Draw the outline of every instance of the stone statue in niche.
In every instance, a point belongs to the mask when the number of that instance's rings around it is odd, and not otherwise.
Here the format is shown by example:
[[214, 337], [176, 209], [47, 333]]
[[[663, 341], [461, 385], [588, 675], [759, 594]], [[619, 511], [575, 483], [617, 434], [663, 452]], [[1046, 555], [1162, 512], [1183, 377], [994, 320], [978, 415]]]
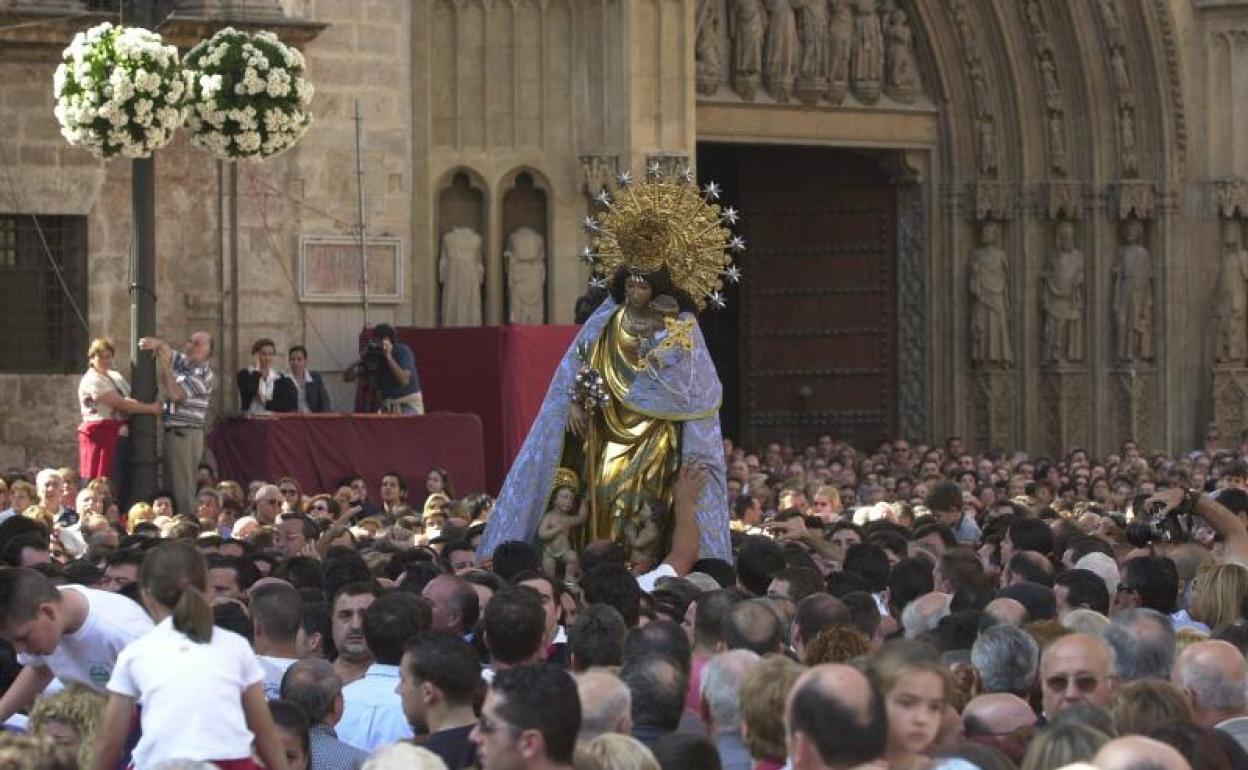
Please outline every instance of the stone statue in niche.
[[971, 355], [973, 363], [1008, 366], [1014, 362], [1009, 332], [1008, 256], [1000, 244], [1000, 227], [995, 221], [990, 220], [983, 223], [980, 230], [980, 245], [970, 253], [970, 290], [972, 301], [971, 331], [972, 335]]
[[1046, 108], [1051, 111], [1060, 111], [1062, 106], [1061, 94], [1056, 65], [1051, 55], [1047, 53], [1040, 60], [1040, 65], [1042, 80], [1042, 89]]
[[1025, 13], [1029, 27], [1034, 35], [1040, 35], [1044, 33], [1045, 27], [1042, 11], [1038, 0], [1027, 0], [1025, 7]]
[[995, 175], [998, 168], [997, 146], [996, 142], [995, 123], [991, 116], [983, 116], [976, 121], [976, 136], [979, 166], [980, 173], [986, 175]]
[[508, 322], [518, 324], [541, 324], [545, 322], [546, 247], [544, 237], [531, 227], [516, 228], [508, 237], [503, 256], [507, 272], [508, 302]]
[[797, 24], [792, 0], [764, 0], [770, 19], [768, 26], [763, 73], [765, 83], [769, 92], [776, 101], [785, 102], [792, 98], [797, 59], [798, 37]]
[[875, 7], [875, 0], [855, 0], [854, 14], [855, 20], [854, 47], [851, 64], [851, 82], [854, 93], [863, 104], [873, 104], [878, 100], [881, 91], [884, 53], [881, 21]]
[[1055, 111], [1051, 111], [1048, 118], [1048, 133], [1051, 169], [1063, 175], [1067, 169], [1067, 160], [1064, 133], [1064, 123], [1062, 113]]
[[1111, 50], [1110, 59], [1111, 69], [1115, 87], [1121, 104], [1129, 103], [1131, 96], [1131, 84], [1123, 49], [1120, 47], [1116, 47]]
[[712, 95], [718, 90], [721, 76], [722, 57], [720, 32], [721, 22], [721, 0], [699, 0], [696, 11], [695, 56], [696, 87], [699, 94]]
[[1248, 356], [1248, 326], [1245, 321], [1248, 316], [1248, 253], [1241, 247], [1241, 226], [1237, 219], [1223, 222], [1222, 229], [1222, 252], [1219, 279], [1217, 285], [1214, 311], [1217, 322], [1217, 337], [1215, 361], [1242, 364]]
[[796, 88], [796, 94], [802, 102], [815, 103], [828, 87], [829, 45], [829, 10], [827, 0], [793, 0], [797, 15], [798, 34], [801, 50]]
[[1083, 253], [1075, 247], [1074, 226], [1069, 222], [1060, 222], [1056, 229], [1056, 250], [1052, 255], [1042, 277], [1042, 307], [1044, 314], [1042, 357], [1048, 363], [1074, 363], [1083, 361], [1083, 321], [1085, 290], [1085, 262]]
[[985, 74], [981, 63], [977, 60], [970, 68], [969, 73], [975, 117], [986, 117], [992, 114], [991, 106]]
[[1129, 107], [1125, 107], [1121, 110], [1119, 124], [1121, 140], [1120, 145], [1120, 156], [1121, 168], [1124, 175], [1133, 175], [1138, 172], [1139, 162], [1134, 111]]
[[918, 92], [917, 64], [915, 59], [913, 34], [909, 26], [905, 12], [900, 8], [895, 8], [889, 15], [887, 34], [887, 91], [892, 98], [903, 103], [913, 102]]
[[481, 286], [484, 279], [484, 265], [482, 251], [482, 237], [474, 229], [467, 227], [455, 227], [443, 234], [439, 264], [439, 279], [442, 284], [442, 313], [444, 326], [480, 326], [482, 322]]
[[854, 27], [854, 18], [850, 0], [828, 0], [829, 4], [830, 19], [828, 53], [829, 57], [828, 73], [829, 83], [827, 98], [834, 104], [841, 104], [848, 92], [849, 84], [849, 67], [853, 43]]
[[763, 44], [767, 23], [767, 15], [761, 0], [732, 0], [732, 5], [729, 19], [733, 66], [732, 72], [733, 88], [743, 99], [752, 100], [759, 86], [762, 70]]
[[1123, 227], [1122, 235], [1124, 242], [1119, 249], [1113, 273], [1113, 309], [1116, 357], [1121, 362], [1152, 359], [1153, 299], [1153, 271], [1150, 254], [1142, 244], [1143, 227], [1139, 220], [1129, 219]]

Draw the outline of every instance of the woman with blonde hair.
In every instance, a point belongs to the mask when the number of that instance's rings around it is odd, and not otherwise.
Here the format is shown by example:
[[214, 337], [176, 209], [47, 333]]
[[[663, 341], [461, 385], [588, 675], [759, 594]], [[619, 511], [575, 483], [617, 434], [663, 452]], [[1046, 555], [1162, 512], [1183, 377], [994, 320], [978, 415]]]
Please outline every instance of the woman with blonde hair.
[[885, 758], [890, 770], [924, 770], [933, 764], [928, 754], [932, 751], [940, 730], [950, 696], [949, 672], [942, 666], [935, 650], [927, 644], [905, 640], [886, 643], [868, 660], [867, 674], [885, 701], [888, 724]]
[[740, 690], [740, 707], [743, 726], [742, 735], [745, 746], [756, 763], [755, 770], [778, 770], [786, 764], [787, 744], [783, 717], [787, 698], [794, 684], [803, 671], [803, 667], [788, 658], [773, 654], [756, 663], [743, 680]]
[[88, 479], [106, 475], [116, 479], [124, 478], [120, 461], [125, 453], [118, 448], [127, 434], [127, 421], [130, 414], [160, 415], [163, 409], [160, 402], [143, 402], [132, 398], [129, 383], [118, 373], [111, 369], [116, 352], [112, 341], [106, 338], [97, 338], [91, 342], [88, 352], [89, 367], [79, 382], [77, 394], [82, 420], [77, 430], [79, 450], [79, 476]]
[[1080, 723], [1064, 723], [1051, 726], [1041, 731], [1031, 740], [1019, 770], [1052, 770], [1078, 763], [1090, 763], [1100, 748], [1110, 740], [1109, 736], [1096, 729]]
[[107, 699], [89, 688], [74, 686], [55, 694], [37, 699], [29, 714], [29, 730], [33, 735], [47, 738], [77, 757], [79, 768], [91, 768], [92, 748]]
[[155, 513], [150, 504], [143, 502], [138, 502], [131, 506], [127, 512], [125, 526], [128, 534], [133, 534], [138, 524], [142, 522], [151, 522], [155, 517]]
[[633, 737], [615, 733], [608, 733], [598, 736], [582, 745], [576, 755], [584, 754], [599, 761], [601, 767], [617, 770], [660, 770], [659, 764], [650, 749]]
[[1239, 620], [1244, 599], [1248, 596], [1248, 568], [1237, 564], [1228, 563], [1202, 567], [1198, 570], [1192, 586], [1190, 610], [1193, 619], [1206, 624], [1214, 632]]

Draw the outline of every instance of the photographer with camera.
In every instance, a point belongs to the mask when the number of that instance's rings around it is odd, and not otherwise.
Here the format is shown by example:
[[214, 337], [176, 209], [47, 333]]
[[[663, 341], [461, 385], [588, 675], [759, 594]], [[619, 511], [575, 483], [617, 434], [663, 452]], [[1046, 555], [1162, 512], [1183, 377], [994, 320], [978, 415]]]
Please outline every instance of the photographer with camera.
[[395, 329], [390, 324], [379, 324], [372, 329], [372, 337], [361, 352], [359, 361], [349, 366], [343, 378], [349, 382], [360, 376], [366, 377], [370, 385], [381, 401], [380, 412], [398, 415], [424, 415], [424, 405], [414, 354], [409, 346], [397, 340]]
[[1158, 542], [1182, 543], [1189, 539], [1193, 531], [1192, 516], [1201, 518], [1222, 538], [1223, 544], [1221, 562], [1248, 565], [1248, 529], [1241, 517], [1219, 501], [1220, 494], [1208, 495], [1175, 487], [1160, 490], [1143, 504], [1148, 514], [1128, 526], [1128, 536], [1137, 547], [1146, 547]]

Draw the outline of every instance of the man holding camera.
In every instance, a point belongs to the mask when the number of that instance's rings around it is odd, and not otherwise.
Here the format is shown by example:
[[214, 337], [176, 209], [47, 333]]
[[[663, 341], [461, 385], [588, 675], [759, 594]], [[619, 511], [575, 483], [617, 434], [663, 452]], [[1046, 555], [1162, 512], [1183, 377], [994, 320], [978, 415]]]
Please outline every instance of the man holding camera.
[[381, 412], [398, 415], [424, 415], [424, 404], [414, 354], [409, 346], [397, 340], [395, 329], [388, 324], [379, 324], [373, 328], [372, 337], [363, 350], [359, 361], [347, 369], [346, 381], [352, 381], [358, 376], [365, 376], [381, 402]]

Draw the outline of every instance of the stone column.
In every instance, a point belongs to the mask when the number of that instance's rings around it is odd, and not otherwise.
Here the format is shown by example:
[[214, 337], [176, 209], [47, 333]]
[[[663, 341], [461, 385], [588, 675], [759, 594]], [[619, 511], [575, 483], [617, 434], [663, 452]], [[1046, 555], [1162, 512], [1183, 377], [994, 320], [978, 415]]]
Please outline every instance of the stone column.
[[1043, 405], [1042, 422], [1046, 447], [1056, 456], [1072, 447], [1088, 447], [1087, 433], [1088, 415], [1086, 372], [1082, 366], [1060, 365], [1044, 370], [1041, 374], [1041, 401]]
[[1118, 427], [1117, 442], [1134, 441], [1142, 447], [1155, 447], [1159, 446], [1158, 425], [1158, 416], [1156, 408], [1157, 392], [1157, 370], [1150, 362], [1137, 365], [1119, 366], [1111, 371], [1111, 413], [1114, 425]]
[[995, 449], [1008, 449], [1014, 445], [1014, 406], [1017, 400], [1016, 374], [1002, 366], [977, 368], [973, 374], [974, 389], [972, 403], [972, 428], [974, 445], [982, 450]]
[[1224, 442], [1235, 442], [1241, 431], [1248, 426], [1248, 328], [1245, 324], [1245, 300], [1248, 293], [1248, 257], [1243, 248], [1243, 217], [1248, 211], [1248, 187], [1242, 179], [1231, 179], [1217, 184], [1214, 197], [1220, 222], [1220, 232], [1217, 253], [1218, 271], [1211, 298], [1214, 347], [1212, 372], [1213, 390], [1213, 422]]

